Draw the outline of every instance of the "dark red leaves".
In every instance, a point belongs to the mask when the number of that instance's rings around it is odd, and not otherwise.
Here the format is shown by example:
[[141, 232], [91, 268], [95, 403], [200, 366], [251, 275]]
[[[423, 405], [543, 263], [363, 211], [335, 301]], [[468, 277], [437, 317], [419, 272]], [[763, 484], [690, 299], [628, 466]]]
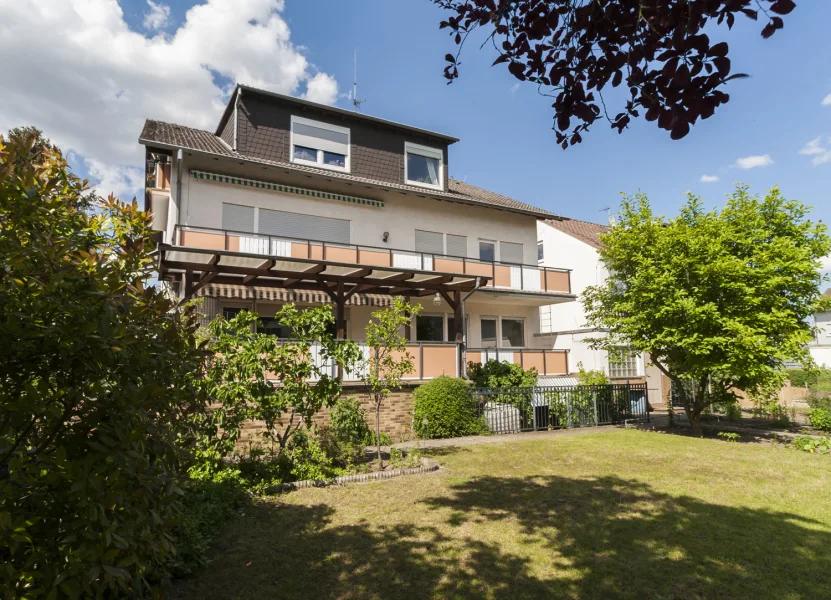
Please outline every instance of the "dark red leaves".
[[[784, 26], [781, 16], [791, 13], [795, 7], [794, 0], [664, 0], [649, 2], [622, 0], [432, 0], [452, 14], [439, 27], [448, 28], [456, 45], [463, 45], [467, 33], [478, 27], [490, 28], [498, 55], [492, 65], [506, 64], [509, 71], [517, 80], [533, 82], [554, 98], [556, 142], [564, 148], [582, 141], [585, 133], [598, 118], [606, 118], [619, 133], [643, 112], [645, 119], [670, 132], [673, 140], [687, 136], [692, 124], [713, 115], [730, 97], [719, 89], [727, 82], [746, 75], [732, 74], [727, 41], [711, 42], [704, 29], [715, 35], [726, 30], [707, 27], [712, 22], [733, 26], [737, 13], [756, 21], [758, 5], [773, 15], [761, 31], [765, 39]], [[601, 91], [610, 82], [612, 87], [627, 85], [621, 101], [626, 105], [613, 119], [602, 109]], [[456, 57], [448, 53], [444, 75], [450, 83], [458, 76]]]
[[791, 0], [776, 0], [770, 8], [770, 11], [779, 14], [784, 15], [788, 14], [796, 8], [796, 4]]

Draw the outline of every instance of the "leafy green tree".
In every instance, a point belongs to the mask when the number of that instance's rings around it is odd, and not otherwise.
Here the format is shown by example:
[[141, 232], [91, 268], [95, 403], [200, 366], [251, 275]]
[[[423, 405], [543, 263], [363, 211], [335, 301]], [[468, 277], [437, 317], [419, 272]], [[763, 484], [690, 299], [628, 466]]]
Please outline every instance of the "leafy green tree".
[[72, 173], [59, 153], [32, 131], [13, 133], [7, 141], [0, 136], [0, 378], [0, 587], [5, 598], [30, 598], [147, 596], [153, 583], [165, 579], [174, 551], [171, 524], [164, 520], [177, 503], [179, 478], [187, 466], [183, 449], [194, 439], [189, 417], [203, 407], [190, 377], [200, 364], [195, 335], [197, 323], [191, 310], [178, 310], [159, 290], [145, 285], [154, 268], [150, 217], [132, 204], [98, 198]]
[[274, 336], [256, 331], [257, 314], [243, 310], [230, 321], [218, 316], [210, 325], [207, 349], [210, 355], [205, 375], [207, 394], [216, 405], [203, 415], [205, 436], [203, 449], [206, 466], [217, 468], [220, 460], [232, 452], [241, 434], [243, 424], [250, 419], [264, 423], [262, 438], [277, 446], [279, 455], [301, 428], [311, 428], [313, 415], [325, 407], [330, 407], [341, 394], [342, 380], [332, 372], [337, 367], [352, 368], [360, 357], [360, 352], [355, 342], [335, 340], [328, 330], [335, 319], [329, 306], [300, 309], [288, 303], [274, 316], [293, 331], [293, 340], [285, 343]]
[[513, 364], [503, 361], [489, 360], [483, 364], [468, 362], [468, 376], [476, 387], [500, 388], [511, 387], [530, 387], [535, 385], [538, 378], [538, 372], [533, 368], [526, 371], [519, 364]]
[[381, 462], [381, 446], [380, 413], [384, 401], [393, 390], [400, 389], [403, 377], [414, 370], [413, 358], [406, 349], [407, 340], [402, 334], [402, 330], [411, 323], [412, 317], [418, 313], [421, 307], [411, 305], [400, 297], [396, 297], [392, 305], [384, 309], [373, 312], [365, 333], [366, 343], [370, 351], [363, 373], [363, 381], [369, 389], [374, 403], [377, 458]]
[[750, 195], [746, 187], [738, 187], [721, 210], [705, 210], [700, 199], [690, 195], [679, 216], [668, 220], [654, 214], [645, 195], [624, 198], [618, 223], [604, 238], [600, 255], [610, 274], [605, 284], [588, 288], [583, 298], [589, 324], [608, 329], [608, 336], [594, 340], [595, 347], [610, 349], [622, 346], [638, 352], [649, 352], [652, 362], [673, 381], [695, 434], [701, 435], [701, 413], [712, 404], [733, 400], [738, 389], [753, 395], [782, 384], [785, 360], [795, 359], [806, 364], [812, 363], [807, 347], [813, 332], [806, 319], [823, 305], [819, 290], [821, 282], [820, 259], [829, 253], [831, 242], [822, 223], [811, 223], [806, 206], [784, 198], [776, 187], [763, 198]]
[[607, 374], [602, 370], [586, 370], [582, 362], [577, 363], [578, 371], [577, 378], [580, 385], [607, 385], [610, 383]]

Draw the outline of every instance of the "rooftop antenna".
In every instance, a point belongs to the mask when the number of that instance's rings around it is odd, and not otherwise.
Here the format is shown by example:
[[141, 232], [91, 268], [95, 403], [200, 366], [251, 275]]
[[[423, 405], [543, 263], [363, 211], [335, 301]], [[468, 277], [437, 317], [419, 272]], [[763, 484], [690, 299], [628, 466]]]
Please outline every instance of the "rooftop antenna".
[[615, 220], [613, 216], [611, 214], [611, 208], [607, 206], [599, 210], [599, 212], [606, 212], [607, 214], [607, 219], [610, 226], [616, 225], [615, 224]]
[[360, 110], [360, 105], [366, 101], [365, 99], [357, 99], [357, 50], [354, 50], [354, 71], [353, 88], [352, 101], [355, 113]]

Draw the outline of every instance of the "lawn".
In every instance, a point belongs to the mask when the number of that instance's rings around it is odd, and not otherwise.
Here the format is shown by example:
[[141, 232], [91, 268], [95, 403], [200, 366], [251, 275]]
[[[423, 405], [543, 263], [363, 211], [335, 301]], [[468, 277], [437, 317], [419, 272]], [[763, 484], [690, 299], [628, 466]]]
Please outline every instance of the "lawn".
[[215, 560], [203, 573], [176, 586], [174, 597], [183, 599], [452, 598], [626, 598], [656, 600], [697, 598], [810, 599], [831, 598], [831, 458], [780, 448], [632, 431], [612, 431], [588, 435], [556, 437], [443, 450], [436, 458], [444, 468], [437, 473], [335, 488], [307, 489], [260, 501], [229, 528], [215, 549]]

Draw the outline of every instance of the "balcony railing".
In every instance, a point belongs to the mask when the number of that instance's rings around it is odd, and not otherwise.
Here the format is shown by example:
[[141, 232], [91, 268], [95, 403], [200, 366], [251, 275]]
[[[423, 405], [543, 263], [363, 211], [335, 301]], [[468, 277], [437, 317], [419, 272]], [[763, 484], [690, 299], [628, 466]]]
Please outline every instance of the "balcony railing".
[[215, 250], [222, 250], [274, 256], [308, 259], [369, 266], [413, 269], [465, 275], [491, 277], [486, 286], [497, 288], [536, 292], [567, 293], [571, 291], [570, 270], [498, 261], [485, 261], [471, 258], [352, 244], [343, 244], [199, 227], [177, 225], [174, 235], [174, 243], [179, 246]]
[[[413, 342], [407, 344], [406, 351], [412, 358], [414, 369], [403, 378], [412, 381], [429, 380], [443, 375], [457, 377], [461, 375], [459, 371], [460, 346], [454, 343], [430, 342]], [[466, 353], [467, 361], [477, 363], [485, 362], [492, 359], [522, 365], [524, 369], [535, 368], [540, 375], [562, 375], [568, 373], [567, 354], [565, 350], [519, 349], [506, 350], [500, 349], [469, 348]], [[329, 361], [322, 360], [319, 344], [312, 344], [310, 348], [311, 360], [321, 372], [334, 376], [338, 375], [336, 365]], [[343, 373], [343, 380], [347, 382], [360, 381], [365, 374], [366, 361], [354, 369]], [[366, 344], [358, 342], [365, 361], [369, 359], [371, 349]], [[289, 340], [283, 343], [294, 343]]]

